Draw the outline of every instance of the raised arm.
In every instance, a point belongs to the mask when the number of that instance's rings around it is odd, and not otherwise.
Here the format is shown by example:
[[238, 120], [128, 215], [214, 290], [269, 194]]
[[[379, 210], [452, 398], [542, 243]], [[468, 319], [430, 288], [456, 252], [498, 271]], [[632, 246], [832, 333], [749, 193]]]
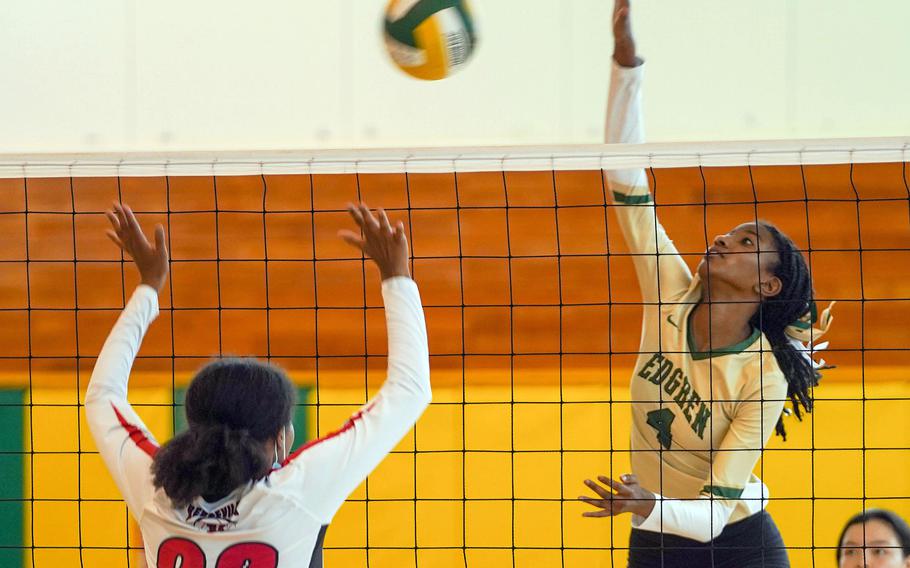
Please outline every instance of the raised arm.
[[105, 342], [96, 362], [86, 394], [85, 402], [87, 422], [99, 452], [134, 517], [139, 520], [143, 506], [153, 494], [150, 466], [158, 445], [127, 400], [128, 380], [132, 365], [148, 326], [158, 316], [158, 293], [166, 280], [168, 269], [168, 255], [162, 226], [156, 227], [155, 247], [147, 241], [129, 207], [117, 204], [108, 215], [114, 229], [107, 234], [127, 254], [134, 260], [140, 271], [142, 283], [136, 288]]
[[324, 523], [328, 523], [347, 497], [396, 445], [411, 428], [430, 402], [429, 359], [425, 322], [417, 286], [411, 278], [408, 268], [408, 248], [402, 223], [391, 226], [383, 210], [379, 210], [377, 219], [363, 204], [349, 209], [352, 216], [361, 228], [363, 237], [348, 231], [342, 232], [341, 236], [376, 262], [381, 274], [388, 335], [388, 368], [386, 380], [377, 395], [336, 432], [303, 446], [287, 460], [289, 471], [277, 474], [294, 476], [301, 484], [299, 491], [306, 507]]
[[[607, 170], [604, 174], [612, 195], [618, 220], [634, 262], [643, 298], [647, 303], [675, 301], [688, 289], [692, 279], [690, 271], [658, 221], [645, 170], [641, 169]], [[605, 131], [605, 143], [639, 144], [644, 142], [641, 97], [644, 62], [637, 56], [630, 21], [628, 0], [616, 0], [613, 19], [614, 50]]]

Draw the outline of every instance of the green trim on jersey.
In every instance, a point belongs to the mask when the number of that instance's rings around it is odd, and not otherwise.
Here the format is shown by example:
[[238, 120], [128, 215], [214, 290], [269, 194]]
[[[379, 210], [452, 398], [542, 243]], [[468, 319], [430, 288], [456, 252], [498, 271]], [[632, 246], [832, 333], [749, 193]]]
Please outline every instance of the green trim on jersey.
[[743, 489], [738, 489], [734, 488], [710, 485], [705, 485], [702, 490], [702, 494], [707, 495], [711, 495], [727, 499], [739, 499], [743, 493]]
[[642, 195], [627, 195], [617, 191], [613, 191], [615, 201], [622, 204], [635, 205], [647, 204], [652, 202], [652, 197], [650, 193]]
[[[818, 320], [818, 313], [817, 304], [813, 301], [806, 312], [798, 319], [790, 324], [788, 325], [804, 330], [810, 329]], [[807, 313], [809, 317], [804, 322]]]
[[695, 310], [694, 306], [687, 316], [686, 331], [688, 349], [693, 360], [701, 360], [709, 358], [741, 353], [758, 340], [761, 335], [761, 331], [754, 327], [751, 335], [744, 340], [733, 345], [719, 348], [708, 351], [700, 351], [696, 349], [692, 333], [691, 317]]

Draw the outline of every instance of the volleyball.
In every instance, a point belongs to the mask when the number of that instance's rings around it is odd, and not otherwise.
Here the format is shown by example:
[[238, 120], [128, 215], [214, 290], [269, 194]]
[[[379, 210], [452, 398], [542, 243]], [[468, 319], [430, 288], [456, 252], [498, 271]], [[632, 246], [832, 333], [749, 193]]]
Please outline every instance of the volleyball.
[[387, 6], [384, 24], [384, 38], [387, 51], [395, 65], [410, 76], [424, 80], [438, 80], [448, 77], [467, 63], [476, 48], [477, 40], [476, 30], [468, 3], [464, 0], [391, 0]]

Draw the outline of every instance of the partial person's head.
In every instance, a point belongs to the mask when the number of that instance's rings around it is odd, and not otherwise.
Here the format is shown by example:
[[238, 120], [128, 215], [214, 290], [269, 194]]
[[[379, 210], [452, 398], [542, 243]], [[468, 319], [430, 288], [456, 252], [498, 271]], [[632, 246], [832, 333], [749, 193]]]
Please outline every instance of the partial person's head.
[[291, 423], [296, 391], [283, 371], [277, 367], [254, 359], [227, 358], [211, 362], [197, 373], [187, 390], [185, 402], [188, 429], [171, 440], [160, 449], [153, 462], [154, 485], [163, 489], [175, 506], [183, 506], [200, 496], [210, 502], [224, 497], [240, 486], [266, 476], [274, 463], [286, 459], [295, 438]]
[[837, 559], [839, 568], [910, 568], [910, 526], [899, 516], [891, 511], [880, 509], [869, 509], [852, 517], [847, 522], [838, 540]]
[[[809, 267], [800, 250], [790, 238], [771, 223], [759, 221], [739, 225], [728, 233], [716, 237], [698, 267], [698, 272], [711, 298], [712, 290], [724, 289], [724, 300], [755, 302], [756, 308], [749, 323], [763, 332], [773, 349], [778, 365], [788, 381], [788, 395], [791, 399], [796, 416], [801, 418], [800, 405], [807, 412], [811, 411], [810, 388], [817, 384], [818, 374], [809, 360], [787, 337], [787, 329], [814, 307], [814, 291]], [[779, 435], [786, 436], [782, 419], [775, 428]]]

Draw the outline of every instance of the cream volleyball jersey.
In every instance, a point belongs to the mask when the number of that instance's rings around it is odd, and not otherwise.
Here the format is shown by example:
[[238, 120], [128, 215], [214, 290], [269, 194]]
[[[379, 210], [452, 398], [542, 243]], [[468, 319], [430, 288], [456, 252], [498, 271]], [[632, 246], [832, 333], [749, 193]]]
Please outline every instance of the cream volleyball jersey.
[[[703, 294], [698, 275], [694, 276], [657, 220], [645, 170], [606, 171], [618, 219], [633, 260], [644, 304], [641, 345], [630, 386], [633, 419], [631, 443], [632, 469], [643, 487], [658, 494], [658, 501], [648, 518], [633, 517], [633, 525], [640, 529], [664, 532], [706, 542], [718, 536], [725, 526], [763, 509], [768, 489], [752, 472], [783, 410], [788, 386], [765, 336], [757, 329], [743, 343], [706, 352], [696, 351], [690, 338], [689, 317]], [[626, 68], [613, 64], [606, 130], [606, 143], [643, 143], [641, 111], [642, 67]]]
[[396, 277], [382, 283], [389, 342], [387, 379], [376, 396], [339, 430], [298, 449], [264, 479], [244, 485], [214, 504], [199, 498], [189, 507], [174, 508], [165, 493], [154, 487], [150, 468], [158, 446], [127, 400], [127, 386], [130, 369], [147, 328], [158, 312], [158, 295], [150, 286], [138, 286], [101, 350], [85, 397], [86, 414], [98, 451], [141, 529], [148, 566], [160, 568], [260, 568], [321, 566], [322, 540], [327, 526], [342, 503], [409, 430], [430, 402], [429, 361], [424, 317], [416, 284], [410, 278]]

